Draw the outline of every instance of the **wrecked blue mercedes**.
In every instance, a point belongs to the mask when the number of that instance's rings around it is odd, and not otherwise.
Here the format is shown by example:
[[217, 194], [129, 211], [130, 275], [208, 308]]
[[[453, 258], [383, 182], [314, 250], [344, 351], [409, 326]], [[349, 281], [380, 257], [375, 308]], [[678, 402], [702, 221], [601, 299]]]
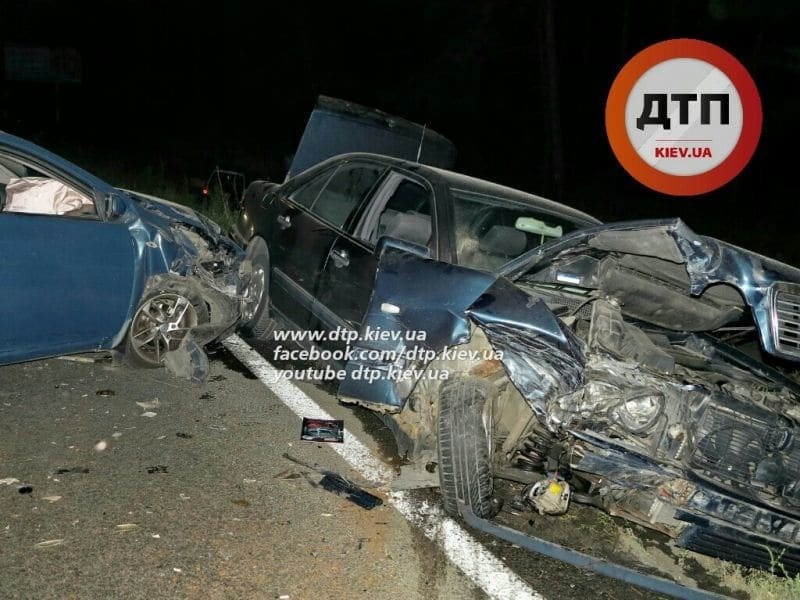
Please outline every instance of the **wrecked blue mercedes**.
[[[361, 356], [347, 365], [350, 373], [367, 370], [382, 374], [371, 384], [349, 377], [339, 388], [342, 399], [392, 414], [410, 455], [437, 462], [446, 509], [455, 514], [461, 501], [482, 517], [497, 510], [492, 483], [495, 476], [528, 483], [521, 501], [544, 515], [566, 512], [570, 499], [591, 504], [674, 537], [678, 546], [753, 566], [770, 567], [776, 555], [790, 574], [800, 569], [800, 390], [794, 369], [800, 357], [800, 270], [693, 232], [678, 219], [592, 227], [555, 239], [509, 262], [493, 274], [455, 267], [386, 245], [379, 265], [372, 301], [362, 326], [391, 331], [425, 330], [425, 341], [407, 344], [405, 334], [392, 341], [360, 344]], [[437, 351], [438, 358], [423, 366], [403, 360], [408, 345]], [[388, 372], [411, 368], [420, 375], [415, 381], [400, 381]], [[477, 350], [454, 361], [443, 350], [456, 346]], [[368, 360], [383, 350], [394, 362]], [[424, 373], [447, 372], [446, 381]]]
[[201, 346], [238, 328], [252, 326], [263, 309], [263, 283], [248, 256], [209, 219], [186, 207], [139, 193], [118, 189], [58, 156], [30, 142], [5, 133], [0, 134], [0, 268], [3, 283], [0, 310], [4, 316], [0, 334], [0, 364], [73, 353], [120, 348], [133, 363], [149, 367], [165, 365], [174, 372], [191, 379], [204, 379], [208, 362]]
[[[339, 365], [339, 399], [378, 411], [396, 436], [399, 452], [438, 482], [447, 512], [489, 517], [499, 508], [493, 481], [500, 478], [524, 484], [513, 505], [543, 514], [563, 514], [572, 502], [587, 503], [671, 536], [680, 547], [768, 569], [778, 555], [788, 573], [800, 571], [800, 387], [796, 373], [800, 355], [800, 270], [694, 232], [678, 219], [609, 224], [544, 198], [452, 172], [447, 140], [425, 128], [369, 109], [326, 99], [311, 116], [298, 156], [306, 161], [281, 184], [255, 181], [247, 189], [234, 234], [262, 257], [269, 302], [257, 329], [265, 335], [276, 329], [304, 330], [316, 356]], [[370, 139], [368, 152], [342, 154], [341, 140]]]

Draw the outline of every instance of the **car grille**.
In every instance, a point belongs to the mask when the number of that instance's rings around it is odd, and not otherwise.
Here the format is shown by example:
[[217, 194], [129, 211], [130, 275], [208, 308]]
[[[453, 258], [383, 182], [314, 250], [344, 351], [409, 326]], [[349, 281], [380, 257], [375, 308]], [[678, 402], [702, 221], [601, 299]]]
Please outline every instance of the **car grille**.
[[775, 497], [786, 496], [788, 503], [795, 504], [793, 491], [783, 488], [798, 478], [800, 463], [799, 449], [792, 450], [793, 445], [794, 429], [789, 421], [773, 413], [743, 406], [733, 399], [710, 403], [697, 426], [695, 450], [691, 460], [692, 467], [725, 483], [758, 490], [765, 494]]
[[773, 286], [772, 307], [772, 322], [776, 349], [786, 354], [800, 357], [800, 286], [782, 283], [778, 283]]

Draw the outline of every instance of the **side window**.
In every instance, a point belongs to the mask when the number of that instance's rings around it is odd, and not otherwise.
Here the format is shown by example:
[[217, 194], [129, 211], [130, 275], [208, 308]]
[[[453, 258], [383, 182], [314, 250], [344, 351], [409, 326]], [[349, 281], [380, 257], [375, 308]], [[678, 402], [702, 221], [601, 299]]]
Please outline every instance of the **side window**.
[[379, 216], [377, 227], [373, 229], [370, 240], [373, 244], [382, 236], [388, 236], [412, 243], [427, 246], [432, 236], [431, 193], [422, 186], [408, 179], [403, 179], [397, 186]]
[[65, 216], [96, 216], [96, 209], [90, 197], [71, 186], [7, 157], [0, 156], [0, 211], [7, 213], [43, 214]]
[[560, 237], [576, 228], [575, 224], [527, 206], [496, 197], [460, 190], [451, 190], [453, 201], [457, 264], [483, 270], [494, 270], [510, 260], [550, 240]]
[[340, 167], [330, 179], [310, 209], [319, 216], [337, 227], [344, 227], [349, 217], [367, 196], [377, 182], [384, 170], [382, 166], [372, 165], [347, 164]]
[[416, 244], [428, 246], [433, 236], [433, 225], [432, 212], [433, 200], [432, 193], [428, 188], [400, 173], [392, 172], [387, 178], [371, 204], [363, 214], [353, 235], [374, 246], [382, 236], [388, 236]]
[[311, 208], [320, 192], [331, 177], [333, 170], [327, 170], [293, 192], [289, 197], [294, 201], [307, 208]]

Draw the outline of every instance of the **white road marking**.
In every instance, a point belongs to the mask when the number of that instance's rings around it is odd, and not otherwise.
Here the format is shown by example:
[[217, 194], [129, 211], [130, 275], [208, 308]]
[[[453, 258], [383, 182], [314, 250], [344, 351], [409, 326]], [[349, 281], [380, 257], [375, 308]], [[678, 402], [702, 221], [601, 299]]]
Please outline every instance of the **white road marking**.
[[[523, 600], [543, 600], [543, 596], [533, 590], [481, 544], [457, 522], [443, 514], [439, 508], [428, 503], [415, 500], [405, 492], [393, 492], [389, 498], [389, 503], [412, 524], [422, 530], [424, 535], [436, 543], [444, 552], [448, 559], [491, 598]], [[234, 335], [224, 340], [224, 345], [268, 388], [299, 417], [329, 419], [333, 418], [307, 395], [290, 381], [281, 377], [277, 369], [238, 336]], [[393, 477], [393, 472], [356, 438], [345, 431], [345, 444], [330, 444], [331, 448], [337, 452], [367, 480], [387, 484]]]
[[[256, 351], [240, 338], [234, 335], [225, 340], [224, 345], [295, 414], [301, 418], [333, 419], [333, 417], [290, 381], [280, 376], [279, 371]], [[345, 460], [365, 478], [379, 485], [387, 484], [394, 478], [393, 472], [365, 446], [345, 429], [343, 444], [330, 444], [331, 448], [341, 455]]]

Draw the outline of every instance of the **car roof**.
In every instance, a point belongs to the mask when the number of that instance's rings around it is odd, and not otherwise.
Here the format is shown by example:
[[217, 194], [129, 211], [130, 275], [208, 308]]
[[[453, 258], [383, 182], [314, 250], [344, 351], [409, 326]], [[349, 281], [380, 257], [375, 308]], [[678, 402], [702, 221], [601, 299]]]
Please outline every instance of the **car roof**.
[[326, 163], [340, 160], [353, 159], [363, 159], [374, 160], [415, 171], [421, 174], [431, 173], [440, 178], [445, 180], [452, 189], [470, 192], [488, 196], [494, 196], [533, 206], [555, 214], [560, 214], [571, 221], [582, 222], [590, 226], [603, 223], [595, 217], [571, 207], [540, 196], [478, 178], [440, 168], [412, 162], [388, 156], [368, 153], [348, 153], [329, 159]]

